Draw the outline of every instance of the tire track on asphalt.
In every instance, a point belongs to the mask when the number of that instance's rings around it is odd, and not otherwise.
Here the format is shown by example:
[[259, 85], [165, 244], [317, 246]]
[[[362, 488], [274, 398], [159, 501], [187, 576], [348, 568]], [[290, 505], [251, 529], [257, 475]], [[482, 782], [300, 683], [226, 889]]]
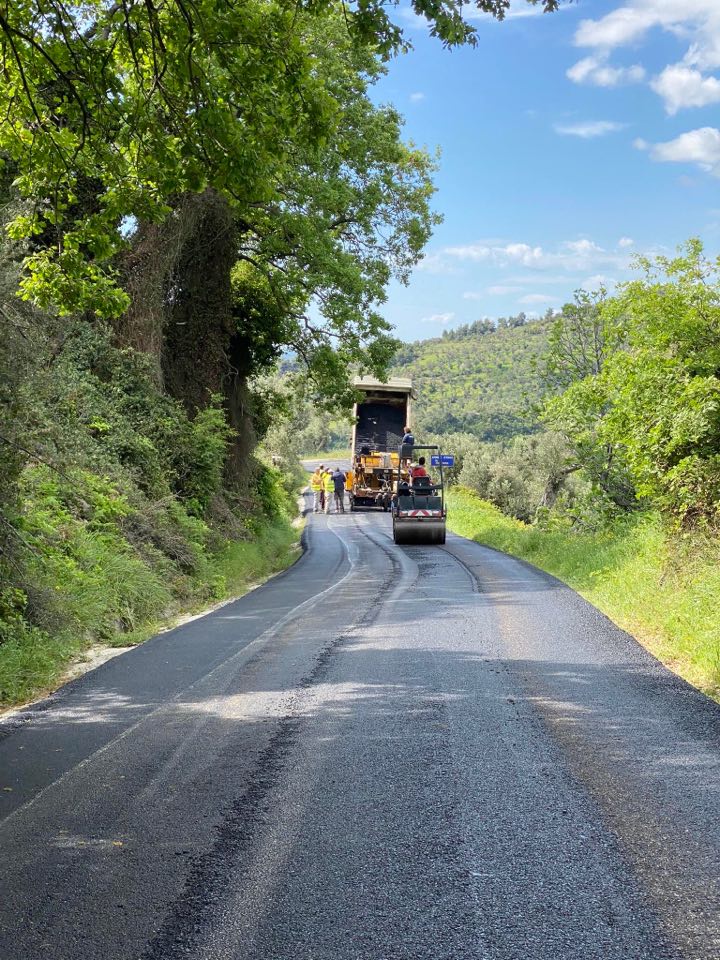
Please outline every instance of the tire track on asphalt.
[[[718, 729], [717, 706], [665, 668], [634, 639], [570, 587], [524, 560], [456, 535], [442, 550], [467, 572], [497, 611], [498, 627], [509, 652], [501, 667], [518, 688], [519, 699], [561, 754], [566, 772], [596, 809], [598, 820], [613, 838], [627, 871], [655, 914], [670, 943], [689, 960], [720, 959], [720, 925], [715, 894], [719, 886], [717, 849], [704, 843], [701, 831], [687, 827], [698, 815], [677, 800], [682, 794], [678, 779], [693, 748], [684, 727], [692, 725], [693, 714], [701, 714], [700, 735], [694, 747], [711, 766], [717, 766], [717, 755], [707, 751], [712, 728]], [[491, 568], [485, 587], [478, 569], [458, 556], [452, 548], [487, 551], [486, 557], [477, 557], [477, 565], [492, 568], [493, 559], [529, 574], [537, 584], [550, 584], [556, 593], [555, 629], [560, 630], [560, 646], [581, 648], [576, 671], [586, 662], [596, 671], [601, 663], [603, 671], [584, 694], [549, 681], [542, 670], [545, 653], [541, 642], [533, 650], [532, 628], [502, 601], [512, 575], [505, 568], [499, 586]], [[589, 612], [593, 628], [574, 638], [573, 610]], [[629, 701], [617, 703], [618, 692], [608, 688], [606, 673], [615, 671]], [[698, 782], [692, 784], [703, 810], [711, 808], [712, 780], [704, 792]], [[658, 751], [668, 765], [664, 774], [652, 770], [650, 756]], [[665, 739], [652, 728], [659, 723], [666, 725]], [[599, 721], [605, 713], [614, 715], [609, 727]], [[624, 673], [626, 660], [632, 661], [632, 671]], [[582, 716], [598, 715], [596, 724]], [[569, 662], [558, 676], [569, 673]]]
[[[400, 592], [407, 590], [415, 574], [412, 564], [397, 556], [395, 552], [370, 535], [358, 518], [353, 517], [353, 530], [380, 549], [390, 564], [391, 576], [384, 578], [366, 610], [345, 630], [337, 634], [320, 649], [311, 670], [296, 684], [296, 693], [291, 697], [286, 714], [277, 721], [277, 728], [259, 759], [246, 789], [233, 805], [217, 833], [217, 838], [211, 850], [201, 858], [189, 874], [184, 894], [176, 902], [160, 930], [142, 955], [142, 960], [165, 960], [169, 957], [190, 953], [195, 942], [212, 920], [215, 904], [219, 902], [225, 889], [228, 871], [239, 869], [239, 861], [249, 856], [269, 816], [272, 795], [281, 784], [304, 726], [303, 701], [305, 692], [325, 679], [333, 659], [352, 636], [376, 622], [385, 603]], [[327, 525], [343, 543], [350, 557], [355, 545], [345, 540], [334, 525]], [[360, 550], [356, 550], [355, 563], [343, 580], [361, 570]]]

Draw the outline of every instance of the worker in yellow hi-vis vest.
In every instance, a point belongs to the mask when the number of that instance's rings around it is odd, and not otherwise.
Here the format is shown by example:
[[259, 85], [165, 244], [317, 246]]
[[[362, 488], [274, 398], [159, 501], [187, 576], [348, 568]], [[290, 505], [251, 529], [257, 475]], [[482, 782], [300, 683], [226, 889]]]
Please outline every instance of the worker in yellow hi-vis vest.
[[324, 500], [323, 477], [324, 465], [319, 465], [310, 477], [310, 488], [313, 495], [313, 513], [320, 513], [324, 505], [323, 500]]
[[333, 476], [333, 471], [328, 469], [323, 475], [323, 487], [325, 503], [324, 510], [326, 514], [330, 514], [330, 506], [333, 498], [335, 486]]

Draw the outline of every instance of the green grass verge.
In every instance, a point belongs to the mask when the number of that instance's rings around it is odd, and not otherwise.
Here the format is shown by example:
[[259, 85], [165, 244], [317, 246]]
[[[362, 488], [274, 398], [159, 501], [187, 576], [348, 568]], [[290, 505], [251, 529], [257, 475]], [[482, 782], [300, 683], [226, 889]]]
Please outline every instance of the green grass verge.
[[120, 537], [83, 540], [83, 576], [69, 577], [68, 564], [60, 571], [48, 568], [47, 557], [42, 574], [57, 597], [57, 623], [47, 622], [41, 629], [18, 619], [16, 631], [0, 645], [0, 707], [22, 703], [57, 688], [71, 663], [92, 645], [127, 646], [143, 642], [163, 627], [172, 626], [181, 616], [196, 613], [221, 600], [242, 595], [254, 585], [294, 563], [300, 553], [300, 529], [283, 513], [274, 519], [254, 522], [252, 539], [227, 541], [214, 551], [205, 553], [192, 578], [182, 576], [169, 564], [153, 564], [131, 553]]
[[301, 528], [292, 525], [285, 518], [260, 527], [255, 538], [251, 541], [230, 541], [215, 559], [215, 564], [218, 574], [224, 580], [223, 589], [224, 597], [236, 597], [242, 595], [253, 585], [290, 566], [300, 555], [300, 538]]
[[576, 533], [567, 528], [547, 529], [529, 526], [502, 514], [496, 507], [466, 490], [453, 490], [448, 497], [449, 527], [456, 533], [527, 560], [564, 581], [642, 643], [665, 664], [709, 695], [720, 700], [720, 615], [717, 608], [720, 595], [720, 544], [711, 537], [670, 535], [656, 514], [637, 515], [615, 523], [610, 529], [595, 533]]

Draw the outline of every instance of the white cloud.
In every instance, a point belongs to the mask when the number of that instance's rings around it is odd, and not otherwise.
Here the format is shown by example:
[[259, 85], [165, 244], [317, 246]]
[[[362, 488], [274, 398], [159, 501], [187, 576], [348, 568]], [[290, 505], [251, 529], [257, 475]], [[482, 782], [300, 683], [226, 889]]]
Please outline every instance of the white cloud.
[[505, 295], [517, 292], [519, 292], [521, 288], [514, 285], [504, 285], [500, 284], [487, 287], [487, 293], [491, 295]]
[[556, 132], [562, 135], [567, 135], [576, 136], [585, 139], [600, 137], [623, 129], [627, 125], [613, 121], [583, 121], [570, 124], [555, 124], [554, 128]]
[[425, 98], [426, 94], [420, 91], [411, 93], [409, 98], [411, 102], [415, 103], [423, 101]]
[[498, 249], [499, 255], [503, 255], [512, 261], [519, 262], [525, 265], [531, 265], [540, 262], [543, 257], [543, 249], [539, 246], [533, 246], [523, 243], [512, 243]]
[[619, 239], [618, 243], [618, 247], [622, 249], [626, 249], [634, 246], [634, 241], [631, 237], [624, 236]]
[[444, 326], [448, 324], [456, 315], [452, 312], [445, 313], [440, 313], [421, 318], [420, 323], [438, 324]]
[[532, 265], [542, 260], [543, 256], [543, 249], [539, 246], [533, 246], [523, 243], [509, 243], [511, 244], [490, 246], [485, 244], [450, 247], [445, 248], [444, 253], [451, 257], [461, 260], [468, 260], [478, 262], [488, 261], [499, 262], [516, 262], [527, 266]]
[[720, 6], [716, 0], [628, 0], [619, 7], [597, 20], [583, 20], [579, 25], [574, 38], [576, 46], [593, 48], [603, 53], [638, 42], [652, 29], [659, 28], [689, 39], [691, 43], [685, 58], [687, 62], [706, 69], [720, 66]]
[[545, 12], [542, 6], [536, 5], [532, 6], [526, 3], [519, 3], [510, 7], [505, 16], [505, 20], [521, 19], [538, 16], [542, 16]]
[[534, 293], [530, 294], [527, 294], [520, 298], [516, 301], [521, 304], [528, 305], [548, 304], [556, 302], [556, 298], [540, 293]]
[[613, 51], [642, 42], [652, 30], [663, 30], [672, 34], [687, 45], [681, 62], [668, 65], [652, 80], [650, 86], [663, 99], [667, 112], [671, 115], [686, 107], [700, 107], [720, 102], [720, 79], [707, 73], [720, 67], [720, 0], [626, 0], [600, 19], [585, 19], [580, 22], [574, 37], [575, 45], [593, 51], [568, 69], [570, 80], [614, 87], [620, 83], [642, 80], [644, 69], [637, 64], [630, 67], [615, 66], [609, 62]]
[[470, 245], [466, 246], [461, 246], [445, 248], [445, 253], [453, 257], [457, 257], [458, 259], [480, 261], [489, 259], [492, 255], [492, 248], [484, 245]]
[[[542, 5], [531, 5], [522, 0], [516, 0], [505, 13], [505, 20], [524, 19], [524, 18], [542, 16], [545, 12]], [[463, 14], [468, 21], [491, 22], [497, 22], [497, 18], [493, 17], [491, 13], [475, 10], [473, 11], [469, 10]]]
[[706, 106], [720, 101], [720, 80], [713, 76], [704, 76], [699, 70], [680, 64], [667, 66], [649, 85], [664, 101], [667, 113], [674, 116], [681, 108]]
[[563, 242], [563, 247], [571, 252], [582, 256], [586, 256], [594, 254], [604, 254], [603, 248], [598, 245], [593, 241], [585, 238], [575, 241], [567, 241]]
[[[453, 270], [452, 264], [456, 264], [455, 270], [462, 269], [463, 265], [486, 265], [502, 270], [513, 267], [524, 267], [533, 272], [527, 275], [518, 274], [498, 277], [497, 285], [530, 286], [538, 283], [549, 284], [567, 283], [568, 274], [584, 274], [601, 269], [626, 270], [630, 263], [630, 255], [620, 251], [608, 251], [589, 238], [563, 241], [553, 250], [522, 242], [504, 243], [483, 242], [478, 244], [445, 247], [431, 255], [439, 272]], [[466, 299], [479, 299], [480, 295], [472, 292], [464, 295]]]
[[566, 73], [569, 79], [576, 83], [583, 83], [603, 87], [614, 87], [625, 84], [641, 82], [645, 77], [645, 69], [641, 66], [636, 64], [628, 67], [619, 67], [608, 64], [606, 55], [586, 57], [576, 62]]
[[424, 256], [415, 268], [415, 270], [425, 272], [436, 275], [443, 275], [457, 273], [457, 268], [451, 264], [442, 256], [438, 253], [431, 253]]
[[687, 132], [670, 141], [654, 144], [648, 144], [643, 140], [635, 141], [634, 145], [639, 149], [648, 149], [653, 160], [660, 162], [692, 163], [716, 177], [720, 177], [720, 130], [712, 127], [705, 127]]
[[568, 274], [562, 275], [544, 274], [536, 272], [532, 274], [509, 276], [508, 281], [514, 284], [535, 286], [539, 284], [546, 285], [565, 285], [568, 281]]

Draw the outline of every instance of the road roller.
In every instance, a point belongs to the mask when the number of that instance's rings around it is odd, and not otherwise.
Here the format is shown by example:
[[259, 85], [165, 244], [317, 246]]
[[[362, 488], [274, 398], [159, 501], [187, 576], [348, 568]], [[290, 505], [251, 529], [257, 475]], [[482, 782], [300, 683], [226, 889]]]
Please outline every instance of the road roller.
[[[393, 524], [393, 540], [398, 545], [440, 545], [446, 542], [446, 509], [444, 496], [443, 467], [449, 458], [444, 457], [438, 446], [422, 446], [405, 444], [399, 448], [395, 488], [391, 505]], [[411, 461], [427, 451], [430, 455], [431, 474], [422, 476], [410, 467]]]

